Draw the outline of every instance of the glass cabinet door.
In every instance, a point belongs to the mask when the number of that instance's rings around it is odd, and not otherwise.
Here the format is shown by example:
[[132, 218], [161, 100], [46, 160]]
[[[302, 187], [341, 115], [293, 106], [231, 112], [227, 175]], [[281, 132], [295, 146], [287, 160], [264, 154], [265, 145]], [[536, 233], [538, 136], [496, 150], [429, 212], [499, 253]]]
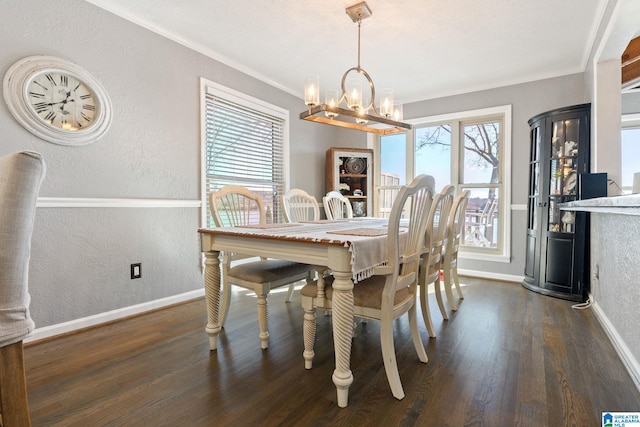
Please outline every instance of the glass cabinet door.
[[554, 232], [573, 233], [575, 229], [575, 213], [571, 211], [561, 211], [557, 204], [576, 200], [578, 174], [577, 174], [579, 130], [579, 119], [574, 118], [552, 122], [552, 134], [549, 170], [548, 207], [548, 231]]
[[530, 179], [529, 186], [528, 221], [528, 229], [533, 230], [538, 230], [538, 210], [540, 202], [540, 154], [542, 137], [540, 126], [534, 126], [531, 131], [531, 145], [529, 179]]

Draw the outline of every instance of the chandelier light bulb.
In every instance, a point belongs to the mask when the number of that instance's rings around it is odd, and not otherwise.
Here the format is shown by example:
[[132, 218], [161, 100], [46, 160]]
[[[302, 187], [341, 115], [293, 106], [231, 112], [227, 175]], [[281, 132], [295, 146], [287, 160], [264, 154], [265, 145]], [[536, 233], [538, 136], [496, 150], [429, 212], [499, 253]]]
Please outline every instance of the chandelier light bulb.
[[356, 123], [361, 125], [364, 124], [368, 123], [368, 120], [363, 117], [364, 115], [368, 114], [368, 110], [364, 109], [362, 109], [358, 111], [358, 115], [356, 118]]
[[[338, 90], [327, 90], [325, 94], [325, 103], [330, 107], [338, 107], [339, 101], [340, 99]], [[334, 118], [338, 116], [338, 114], [334, 112], [330, 111], [325, 111], [325, 116], [329, 118]]]
[[403, 107], [402, 103], [396, 101], [393, 105], [393, 117], [392, 115], [393, 120], [398, 121], [402, 121], [403, 119]]
[[305, 100], [305, 104], [311, 107], [319, 104], [319, 76], [310, 76], [305, 79], [305, 88], [304, 92]]
[[346, 87], [347, 95], [347, 103], [348, 107], [355, 111], [358, 111], [362, 109], [362, 83], [360, 79], [349, 79], [347, 83], [347, 89]]
[[392, 116], [394, 111], [394, 94], [393, 89], [383, 89], [382, 92], [380, 104], [380, 114], [386, 117]]

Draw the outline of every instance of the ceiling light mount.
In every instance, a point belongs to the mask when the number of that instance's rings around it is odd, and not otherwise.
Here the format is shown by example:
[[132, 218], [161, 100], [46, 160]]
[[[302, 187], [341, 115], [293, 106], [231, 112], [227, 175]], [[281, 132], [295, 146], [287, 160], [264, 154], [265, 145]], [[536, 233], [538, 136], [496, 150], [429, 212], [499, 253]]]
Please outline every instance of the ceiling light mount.
[[[341, 81], [341, 94], [336, 90], [327, 90], [325, 97], [325, 103], [320, 104], [319, 78], [315, 76], [305, 78], [305, 104], [310, 108], [299, 115], [301, 119], [386, 135], [404, 132], [411, 129], [411, 125], [402, 122], [402, 105], [394, 101], [392, 89], [383, 89], [379, 106], [375, 105], [376, 91], [372, 78], [360, 65], [360, 32], [362, 20], [370, 17], [372, 13], [365, 1], [346, 8], [346, 13], [358, 27], [358, 58], [357, 66], [348, 69], [344, 74]], [[362, 89], [362, 79], [348, 77], [353, 71], [360, 74], [367, 80], [370, 90], [370, 97], [368, 102], [364, 100]], [[346, 108], [342, 108], [341, 104], [346, 104]]]

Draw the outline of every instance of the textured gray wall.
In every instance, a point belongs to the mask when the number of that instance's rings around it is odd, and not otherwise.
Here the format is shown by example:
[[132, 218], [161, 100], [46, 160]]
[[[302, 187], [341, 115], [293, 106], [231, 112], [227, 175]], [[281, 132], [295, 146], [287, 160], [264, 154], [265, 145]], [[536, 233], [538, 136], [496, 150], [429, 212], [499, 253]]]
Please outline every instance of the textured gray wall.
[[[640, 263], [637, 258], [640, 251], [640, 217], [636, 216], [596, 213], [591, 213], [591, 231], [592, 271], [598, 265], [600, 279], [592, 278], [592, 292], [595, 301], [610, 323], [609, 327], [613, 327], [622, 340], [635, 362], [637, 368], [640, 358], [640, 334], [638, 308], [638, 303], [640, 299]], [[640, 375], [640, 370], [635, 374]]]

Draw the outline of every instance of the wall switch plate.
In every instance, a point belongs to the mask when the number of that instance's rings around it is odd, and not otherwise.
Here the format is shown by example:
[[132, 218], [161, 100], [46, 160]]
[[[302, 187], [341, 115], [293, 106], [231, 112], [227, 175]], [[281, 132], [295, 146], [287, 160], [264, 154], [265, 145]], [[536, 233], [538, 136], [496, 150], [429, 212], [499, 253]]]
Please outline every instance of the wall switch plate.
[[131, 279], [136, 279], [141, 278], [141, 263], [137, 263], [135, 264], [131, 264], [130, 270], [131, 272]]

